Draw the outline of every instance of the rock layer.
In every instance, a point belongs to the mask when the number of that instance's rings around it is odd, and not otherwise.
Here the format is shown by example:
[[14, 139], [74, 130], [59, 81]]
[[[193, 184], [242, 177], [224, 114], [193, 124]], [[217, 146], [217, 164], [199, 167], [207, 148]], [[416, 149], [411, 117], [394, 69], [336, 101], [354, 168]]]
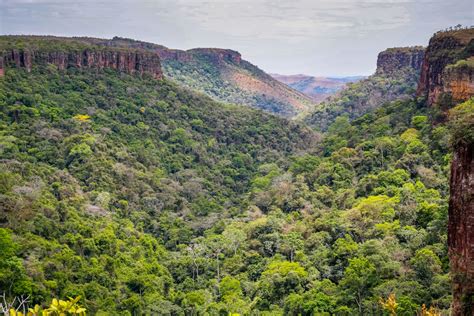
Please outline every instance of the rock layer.
[[468, 67], [469, 66], [464, 67], [449, 67], [444, 70], [443, 78], [442, 83], [443, 85], [441, 89], [438, 89], [438, 95], [433, 95], [433, 98], [436, 100], [439, 95], [444, 92], [449, 94], [451, 98], [454, 103], [458, 103], [464, 101], [468, 99], [474, 95], [474, 68]]
[[452, 275], [453, 289], [453, 295], [452, 316], [461, 316], [474, 315], [474, 309], [473, 305], [474, 301], [474, 143], [468, 144], [461, 144], [455, 148], [451, 169], [449, 213], [448, 238], [448, 244]]
[[424, 54], [425, 49], [420, 46], [413, 47], [390, 48], [378, 54], [376, 74], [391, 74], [395, 73], [404, 68], [408, 68], [420, 71], [423, 60]]
[[454, 71], [452, 67], [447, 67], [459, 60], [467, 58], [473, 55], [474, 37], [474, 29], [469, 29], [447, 32], [441, 32], [432, 37], [424, 57], [420, 78], [417, 91], [417, 95], [427, 97], [428, 106], [438, 102], [443, 94], [453, 95], [454, 99], [454, 103], [465, 100], [466, 96], [474, 94], [473, 70], [468, 67], [454, 67], [459, 68]]
[[143, 51], [133, 50], [119, 50], [111, 48], [97, 50], [87, 49], [76, 51], [59, 51], [19, 49], [13, 49], [4, 51], [0, 58], [0, 76], [4, 74], [5, 68], [11, 66], [24, 68], [28, 71], [31, 71], [32, 67], [37, 64], [52, 64], [63, 70], [71, 67], [80, 68], [88, 68], [99, 69], [110, 68], [126, 73], [143, 75], [145, 72], [151, 74], [154, 78], [159, 79], [163, 77], [159, 55]]

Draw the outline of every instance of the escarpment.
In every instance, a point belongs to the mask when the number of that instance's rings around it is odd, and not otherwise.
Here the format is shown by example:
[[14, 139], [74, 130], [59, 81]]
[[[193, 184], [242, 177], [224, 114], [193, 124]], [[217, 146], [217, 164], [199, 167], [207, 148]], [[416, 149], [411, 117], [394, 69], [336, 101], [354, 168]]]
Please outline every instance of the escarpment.
[[401, 70], [406, 68], [413, 69], [416, 71], [420, 71], [423, 60], [424, 52], [424, 47], [420, 46], [413, 47], [404, 47], [390, 48], [384, 51], [379, 53], [377, 61], [377, 65], [376, 74], [380, 75], [385, 74], [393, 74]]
[[460, 102], [466, 100], [469, 96], [474, 94], [474, 79], [473, 75], [474, 63], [472, 56], [474, 56], [474, 28], [437, 33], [431, 39], [424, 58], [419, 82], [417, 92], [417, 96], [426, 96], [428, 105], [432, 105], [448, 99], [452, 103]]
[[[471, 131], [474, 127], [472, 112], [467, 111], [462, 113], [451, 127], [453, 135], [453, 159], [451, 165], [449, 212], [448, 229], [448, 246], [451, 269], [453, 298], [452, 307], [452, 315], [457, 316], [474, 315], [474, 170], [474, 142]], [[474, 29], [458, 30], [438, 33], [431, 39], [424, 58], [421, 75], [417, 92], [419, 96], [426, 96], [428, 106], [437, 106], [445, 113], [451, 113], [450, 108], [474, 96]], [[473, 101], [469, 101], [459, 106], [461, 107]]]
[[[0, 48], [0, 75], [4, 75], [6, 68], [10, 67], [25, 68], [28, 72], [36, 65], [52, 64], [61, 70], [69, 68], [78, 68], [103, 69], [107, 68], [114, 69], [120, 72], [142, 75], [147, 73], [157, 79], [161, 79], [163, 75], [159, 56], [155, 53], [134, 49], [121, 49], [110, 47], [100, 47], [92, 45], [85, 45], [79, 42], [52, 39], [47, 37], [38, 37], [28, 42], [33, 45], [22, 47], [16, 44], [16, 47], [9, 47], [11, 43], [16, 41], [21, 42], [23, 37], [5, 37]], [[61, 46], [58, 45], [60, 40]]]

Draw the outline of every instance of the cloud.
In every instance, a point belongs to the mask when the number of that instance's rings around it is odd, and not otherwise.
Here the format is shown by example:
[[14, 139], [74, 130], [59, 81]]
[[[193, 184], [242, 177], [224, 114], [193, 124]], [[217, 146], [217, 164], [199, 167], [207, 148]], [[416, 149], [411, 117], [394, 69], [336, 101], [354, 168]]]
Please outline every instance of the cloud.
[[241, 51], [244, 57], [270, 71], [289, 73], [303, 72], [326, 75], [351, 74], [368, 74], [374, 69], [377, 52], [391, 46], [425, 44], [434, 31], [455, 24], [472, 24], [473, 4], [467, 0], [249, 0], [0, 0], [0, 33], [33, 33], [67, 35], [83, 35], [103, 37], [118, 35], [156, 42], [170, 47], [185, 48], [200, 46], [226, 47]]

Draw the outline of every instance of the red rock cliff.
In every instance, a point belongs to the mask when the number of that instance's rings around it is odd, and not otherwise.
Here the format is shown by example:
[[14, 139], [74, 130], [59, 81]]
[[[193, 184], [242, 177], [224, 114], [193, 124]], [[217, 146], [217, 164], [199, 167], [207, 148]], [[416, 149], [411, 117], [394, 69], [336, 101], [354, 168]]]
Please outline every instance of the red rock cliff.
[[426, 96], [428, 104], [431, 105], [439, 101], [442, 96], [446, 95], [453, 98], [453, 102], [460, 102], [466, 99], [467, 96], [474, 94], [474, 84], [472, 67], [459, 65], [455, 64], [461, 60], [467, 60], [470, 56], [474, 55], [474, 28], [447, 32], [441, 32], [432, 37], [424, 57], [420, 78], [417, 91], [417, 96]]
[[[469, 138], [464, 139], [455, 141], [451, 166], [449, 213], [448, 228], [448, 246], [451, 268], [453, 296], [452, 309], [452, 316], [474, 316], [474, 171], [474, 142]], [[441, 109], [445, 111], [459, 103], [467, 100], [474, 96], [472, 57], [474, 53], [474, 29], [466, 29], [437, 33], [431, 40], [425, 54], [417, 92], [419, 96], [426, 96], [428, 105], [441, 105]], [[473, 128], [468, 118], [464, 116], [468, 120], [465, 125], [453, 126], [452, 129], [459, 128], [458, 135], [469, 135], [466, 129]]]
[[26, 68], [29, 72], [35, 64], [52, 64], [57, 66], [61, 70], [71, 67], [100, 69], [109, 68], [118, 70], [125, 73], [143, 75], [145, 72], [151, 74], [154, 78], [159, 79], [163, 78], [159, 55], [150, 52], [135, 50], [120, 50], [112, 48], [98, 49], [86, 48], [82, 50], [60, 50], [56, 51], [48, 50], [24, 49], [14, 49], [4, 50], [0, 57], [0, 76], [4, 74], [6, 67], [17, 67]]
[[474, 143], [460, 144], [455, 149], [451, 169], [449, 212], [448, 237], [448, 244], [452, 275], [453, 289], [453, 296], [452, 315], [461, 316], [474, 315], [474, 204]]

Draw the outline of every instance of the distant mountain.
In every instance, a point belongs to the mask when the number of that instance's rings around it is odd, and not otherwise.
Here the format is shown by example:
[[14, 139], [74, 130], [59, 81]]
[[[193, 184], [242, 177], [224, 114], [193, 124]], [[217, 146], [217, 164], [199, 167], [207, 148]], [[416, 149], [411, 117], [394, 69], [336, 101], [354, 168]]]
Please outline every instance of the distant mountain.
[[354, 83], [349, 83], [346, 89], [340, 91], [335, 95], [316, 106], [313, 111], [304, 118], [307, 123], [317, 129], [324, 131], [331, 125], [338, 116], [343, 115], [347, 115], [350, 119], [354, 119], [365, 114], [370, 111], [381, 106], [385, 103], [398, 99], [405, 99], [413, 97], [415, 94], [423, 60], [424, 54], [424, 48], [420, 46], [414, 47], [406, 47], [390, 48], [378, 54], [376, 73], [367, 78]]
[[209, 48], [197, 48], [184, 51], [184, 50], [171, 49], [161, 45], [124, 38], [116, 37], [110, 40], [86, 38], [79, 38], [100, 45], [119, 47], [139, 48], [158, 53], [160, 57], [165, 77], [173, 80], [186, 87], [203, 93], [219, 101], [230, 103], [246, 105], [286, 117], [292, 117], [301, 112], [305, 112], [314, 106], [314, 100], [308, 96], [283, 84], [251, 63], [242, 59], [240, 53], [229, 49]]
[[301, 92], [311, 97], [314, 101], [319, 102], [334, 94], [342, 89], [346, 87], [347, 83], [358, 81], [365, 78], [364, 76], [336, 77], [316, 77], [302, 74], [292, 75], [271, 74], [272, 77]]

